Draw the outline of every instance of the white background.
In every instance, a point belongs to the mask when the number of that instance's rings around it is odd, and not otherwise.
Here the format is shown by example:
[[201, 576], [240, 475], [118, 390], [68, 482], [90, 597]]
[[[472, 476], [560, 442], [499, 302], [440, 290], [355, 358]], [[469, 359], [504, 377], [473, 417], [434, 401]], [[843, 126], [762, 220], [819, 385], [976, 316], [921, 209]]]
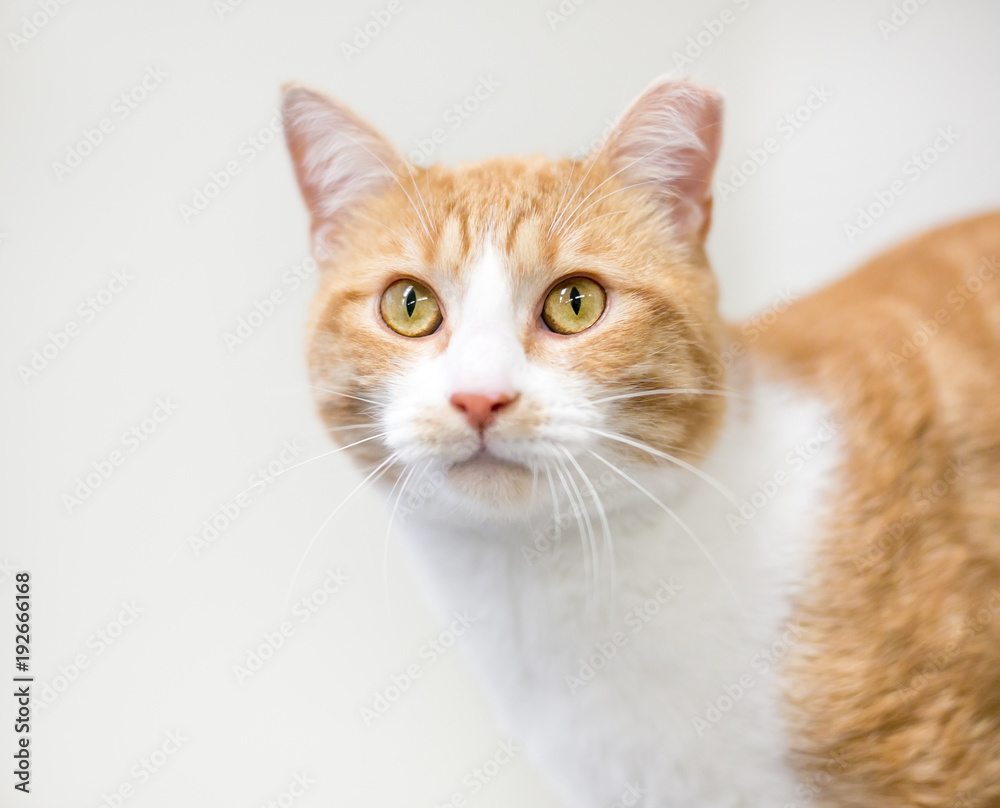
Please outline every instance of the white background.
[[[990, 0], [907, 2], [915, 12], [896, 32], [878, 27], [894, 10], [890, 0], [706, 2], [584, 2], [562, 21], [546, 15], [558, 2], [408, 0], [366, 47], [348, 60], [342, 47], [383, 3], [247, 0], [221, 16], [211, 0], [150, 3], [72, 0], [21, 44], [9, 40], [40, 7], [34, 0], [7, 0], [0, 11], [0, 376], [1, 561], [33, 575], [32, 671], [37, 692], [60, 685], [56, 699], [33, 717], [33, 795], [12, 791], [13, 698], [0, 699], [0, 805], [93, 807], [127, 783], [132, 806], [258, 806], [281, 795], [298, 771], [316, 780], [296, 806], [435, 806], [461, 791], [475, 807], [558, 805], [538, 775], [518, 758], [473, 796], [462, 778], [493, 755], [499, 739], [484, 699], [454, 651], [428, 666], [419, 649], [440, 631], [416, 594], [397, 545], [389, 550], [387, 609], [381, 578], [386, 521], [375, 494], [359, 495], [322, 536], [294, 584], [295, 598], [307, 595], [338, 566], [352, 579], [305, 625], [284, 610], [295, 567], [317, 526], [362, 477], [337, 455], [277, 477], [207, 550], [195, 555], [187, 537], [293, 440], [304, 460], [330, 448], [312, 408], [302, 359], [303, 325], [314, 278], [294, 291], [282, 275], [307, 256], [307, 221], [280, 138], [256, 152], [245, 140], [269, 124], [283, 82], [304, 81], [342, 98], [410, 153], [437, 126], [448, 132], [432, 159], [457, 162], [502, 153], [570, 154], [600, 136], [608, 121], [726, 8], [732, 19], [684, 71], [723, 89], [728, 107], [719, 181], [770, 136], [781, 146], [736, 193], [718, 199], [710, 250], [722, 282], [725, 313], [739, 317], [771, 303], [778, 292], [812, 290], [909, 233], [998, 205], [996, 144], [1000, 141], [1000, 5]], [[411, 662], [422, 665], [422, 677], [378, 720], [366, 726], [359, 709]], [[232, 669], [284, 619], [296, 632], [261, 670], [240, 684]], [[5, 694], [13, 671], [13, 581], [0, 580], [0, 674]], [[852, 241], [844, 232], [859, 208], [898, 178], [906, 188], [888, 211]], [[224, 335], [275, 289], [283, 301], [245, 343], [228, 350]], [[180, 207], [233, 159], [241, 170], [204, 211], [185, 222]], [[65, 505], [77, 482], [117, 448], [123, 461], [80, 506]], [[833, 94], [788, 140], [776, 132], [777, 121], [806, 101], [815, 85]], [[457, 129], [444, 122], [445, 112], [472, 92], [483, 75], [500, 85]], [[146, 783], [129, 773], [176, 729], [188, 739]], [[950, 127], [959, 139], [924, 173], [904, 173], [908, 159], [934, 142], [939, 127]], [[55, 166], [106, 116], [114, 127], [75, 169], [57, 178]], [[158, 398], [174, 401], [177, 409], [132, 451], [121, 435], [152, 413]], [[124, 120], [114, 100], [140, 82], [149, 67], [168, 74]], [[38, 374], [23, 378], [33, 355], [75, 322], [79, 333]], [[97, 315], [83, 314], [117, 268], [135, 278]], [[96, 634], [115, 621], [125, 600], [142, 612], [108, 647]], [[81, 653], [88, 666], [66, 681]]]

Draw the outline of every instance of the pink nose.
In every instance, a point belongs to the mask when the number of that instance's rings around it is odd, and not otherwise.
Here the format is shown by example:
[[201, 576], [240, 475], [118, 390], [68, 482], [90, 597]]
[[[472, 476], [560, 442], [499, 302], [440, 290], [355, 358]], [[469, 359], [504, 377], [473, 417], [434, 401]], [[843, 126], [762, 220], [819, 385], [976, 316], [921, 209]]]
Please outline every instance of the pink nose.
[[469, 393], [454, 393], [450, 399], [450, 403], [463, 414], [470, 425], [477, 430], [484, 430], [493, 420], [498, 412], [517, 399], [517, 394], [509, 395], [504, 393], [488, 395]]

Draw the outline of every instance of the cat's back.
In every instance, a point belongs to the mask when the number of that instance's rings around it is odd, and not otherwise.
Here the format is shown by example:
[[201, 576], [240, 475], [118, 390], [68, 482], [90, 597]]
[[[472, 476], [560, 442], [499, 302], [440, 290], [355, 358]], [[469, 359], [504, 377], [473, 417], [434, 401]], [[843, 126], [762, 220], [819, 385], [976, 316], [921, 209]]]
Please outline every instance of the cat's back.
[[819, 392], [835, 410], [844, 454], [830, 506], [813, 567], [796, 610], [809, 635], [788, 665], [787, 678], [795, 748], [808, 778], [825, 783], [839, 805], [1000, 807], [1000, 214], [990, 214], [951, 225], [914, 239], [876, 258], [842, 281], [791, 306], [750, 348], [759, 369]]
[[[953, 382], [956, 374], [975, 373], [981, 363], [1000, 363], [996, 348], [1000, 343], [1000, 211], [951, 224], [912, 239], [876, 257], [840, 281], [792, 305], [770, 328], [763, 327], [757, 347], [760, 353], [790, 366], [799, 375], [836, 386], [839, 379], [885, 372], [888, 381], [924, 368], [933, 374], [945, 362]], [[988, 381], [1000, 387], [1000, 377]]]

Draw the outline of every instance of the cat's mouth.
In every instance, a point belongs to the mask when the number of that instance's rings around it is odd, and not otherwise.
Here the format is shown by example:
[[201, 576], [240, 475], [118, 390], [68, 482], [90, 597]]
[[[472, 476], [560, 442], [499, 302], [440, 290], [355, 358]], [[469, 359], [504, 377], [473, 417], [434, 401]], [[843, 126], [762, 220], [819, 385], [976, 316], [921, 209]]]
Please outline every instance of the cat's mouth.
[[466, 469], [475, 469], [503, 471], [507, 470], [515, 472], [528, 470], [526, 465], [500, 457], [485, 448], [481, 448], [469, 457], [452, 464], [451, 469], [460, 472]]
[[468, 500], [476, 502], [480, 505], [499, 512], [509, 512], [511, 508], [521, 507], [530, 499], [532, 476], [530, 468], [524, 464], [503, 458], [481, 447], [470, 457], [452, 464], [448, 470], [449, 481], [454, 490]]

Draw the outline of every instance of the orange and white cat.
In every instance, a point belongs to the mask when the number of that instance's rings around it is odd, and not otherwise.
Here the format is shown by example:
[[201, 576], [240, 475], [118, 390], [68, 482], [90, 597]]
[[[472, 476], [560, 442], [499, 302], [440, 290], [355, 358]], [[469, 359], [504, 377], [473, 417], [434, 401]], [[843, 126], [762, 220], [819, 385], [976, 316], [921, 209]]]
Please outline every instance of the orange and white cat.
[[615, 804], [682, 807], [997, 808], [1000, 793], [1000, 215], [972, 219], [909, 242], [834, 285], [749, 329], [724, 324], [703, 244], [711, 219], [711, 177], [720, 146], [721, 98], [684, 80], [661, 79], [631, 104], [601, 148], [583, 161], [505, 158], [452, 167], [417, 168], [348, 108], [306, 88], [285, 90], [285, 130], [323, 269], [309, 335], [308, 358], [324, 421], [387, 495], [402, 533], [439, 607], [479, 615], [464, 644], [503, 721], [570, 806], [599, 808]]

